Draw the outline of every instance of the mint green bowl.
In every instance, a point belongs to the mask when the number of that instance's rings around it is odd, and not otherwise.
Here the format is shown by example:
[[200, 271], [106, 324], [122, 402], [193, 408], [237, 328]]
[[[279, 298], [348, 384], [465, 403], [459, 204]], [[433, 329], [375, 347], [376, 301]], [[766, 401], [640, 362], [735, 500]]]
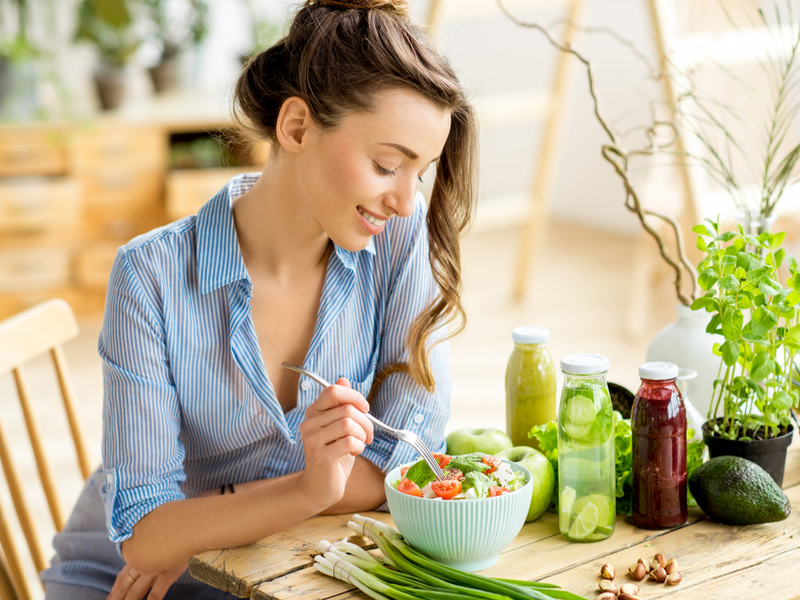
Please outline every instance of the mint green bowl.
[[489, 568], [498, 562], [500, 552], [517, 536], [523, 526], [530, 506], [532, 494], [531, 472], [519, 464], [504, 461], [515, 471], [524, 474], [527, 481], [526, 485], [512, 493], [492, 498], [450, 501], [415, 497], [397, 491], [391, 484], [400, 478], [400, 468], [393, 469], [385, 477], [384, 484], [389, 508], [396, 528], [410, 544], [430, 557], [444, 564], [470, 572]]

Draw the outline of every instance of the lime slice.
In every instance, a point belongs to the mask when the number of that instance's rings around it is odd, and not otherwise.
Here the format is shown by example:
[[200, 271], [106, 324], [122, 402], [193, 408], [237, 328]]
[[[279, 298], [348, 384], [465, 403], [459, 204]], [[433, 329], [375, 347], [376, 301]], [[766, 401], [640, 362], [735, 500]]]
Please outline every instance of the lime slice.
[[589, 502], [593, 502], [598, 508], [598, 524], [601, 526], [609, 526], [610, 503], [607, 497], [597, 494], [591, 494], [577, 499], [573, 505], [572, 510], [574, 514], [580, 514]]
[[565, 417], [567, 421], [577, 425], [590, 425], [595, 418], [596, 414], [594, 399], [580, 394], [576, 394], [567, 402]]
[[569, 487], [565, 487], [562, 491], [561, 494], [559, 506], [559, 511], [568, 515], [570, 515], [572, 511], [572, 508], [576, 498], [576, 490]]
[[574, 520], [569, 530], [568, 535], [571, 539], [580, 540], [584, 539], [594, 532], [598, 525], [599, 513], [597, 505], [593, 501], [588, 501], [585, 506]]

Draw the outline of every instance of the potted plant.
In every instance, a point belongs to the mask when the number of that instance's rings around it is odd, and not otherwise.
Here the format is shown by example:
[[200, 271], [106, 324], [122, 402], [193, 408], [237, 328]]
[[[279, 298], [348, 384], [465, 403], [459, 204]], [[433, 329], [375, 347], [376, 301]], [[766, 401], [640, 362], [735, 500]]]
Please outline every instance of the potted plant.
[[134, 19], [129, 2], [125, 0], [82, 0], [78, 10], [78, 24], [74, 40], [83, 40], [94, 44], [98, 52], [100, 60], [94, 76], [102, 109], [107, 110], [117, 108], [122, 102], [125, 86], [125, 68], [141, 43], [141, 38], [134, 27]]
[[[36, 108], [36, 74], [32, 68], [40, 53], [30, 36], [28, 13], [30, 9], [30, 0], [0, 0], [0, 114], [6, 117], [19, 118], [23, 116], [30, 116], [30, 112]], [[8, 23], [11, 27], [7, 28]]]
[[158, 49], [158, 58], [154, 66], [148, 69], [156, 93], [160, 94], [173, 88], [177, 80], [178, 60], [181, 51], [190, 44], [199, 44], [207, 34], [207, 20], [208, 6], [205, 0], [142, 0], [151, 29], [149, 39], [154, 42]]
[[[800, 348], [800, 274], [797, 261], [781, 248], [785, 233], [762, 232], [757, 236], [749, 234], [740, 226], [738, 231], [720, 231], [719, 222], [707, 220], [708, 226], [701, 224], [692, 229], [699, 234], [696, 245], [706, 255], [699, 266], [699, 285], [706, 293], [693, 302], [692, 310], [704, 310], [713, 316], [708, 329], [723, 336], [725, 341], [714, 347], [721, 359], [707, 422], [703, 427], [704, 438], [711, 456], [736, 455], [752, 460], [768, 471], [778, 485], [782, 484], [787, 448], [792, 439], [791, 408], [800, 406], [800, 393], [792, 384], [793, 359]], [[783, 263], [788, 264], [788, 275], [781, 284], [779, 269]]]

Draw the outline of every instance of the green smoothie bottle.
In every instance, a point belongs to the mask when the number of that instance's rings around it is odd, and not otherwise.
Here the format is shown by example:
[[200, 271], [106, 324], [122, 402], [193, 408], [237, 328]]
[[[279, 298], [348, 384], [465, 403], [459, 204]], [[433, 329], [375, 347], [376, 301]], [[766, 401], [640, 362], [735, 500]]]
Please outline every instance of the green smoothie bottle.
[[559, 523], [561, 533], [569, 540], [575, 542], [592, 542], [608, 538], [614, 533], [616, 509], [615, 482], [615, 449], [612, 406], [606, 380], [609, 363], [608, 358], [595, 354], [579, 354], [561, 358], [561, 369], [564, 376], [558, 422], [558, 457]]
[[515, 328], [512, 335], [514, 348], [508, 362], [506, 374], [506, 402], [507, 432], [515, 446], [526, 445], [536, 447], [536, 439], [527, 437], [532, 427], [550, 422], [556, 418], [556, 374], [553, 360], [547, 346], [550, 334], [546, 328], [528, 326]]

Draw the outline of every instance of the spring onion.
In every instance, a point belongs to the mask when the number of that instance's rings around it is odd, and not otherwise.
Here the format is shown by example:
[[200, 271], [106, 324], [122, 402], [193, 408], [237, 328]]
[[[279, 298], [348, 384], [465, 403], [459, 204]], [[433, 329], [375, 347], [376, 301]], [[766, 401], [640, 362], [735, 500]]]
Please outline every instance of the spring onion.
[[374, 542], [384, 556], [374, 556], [351, 542], [323, 539], [316, 547], [321, 554], [315, 557], [314, 567], [324, 574], [352, 584], [368, 596], [377, 600], [414, 600], [420, 598], [435, 600], [460, 600], [464, 599], [503, 600], [585, 600], [579, 596], [566, 591], [553, 584], [488, 577], [459, 570], [440, 563], [421, 553], [408, 544], [397, 530], [379, 521], [356, 514], [348, 524], [349, 528]]

